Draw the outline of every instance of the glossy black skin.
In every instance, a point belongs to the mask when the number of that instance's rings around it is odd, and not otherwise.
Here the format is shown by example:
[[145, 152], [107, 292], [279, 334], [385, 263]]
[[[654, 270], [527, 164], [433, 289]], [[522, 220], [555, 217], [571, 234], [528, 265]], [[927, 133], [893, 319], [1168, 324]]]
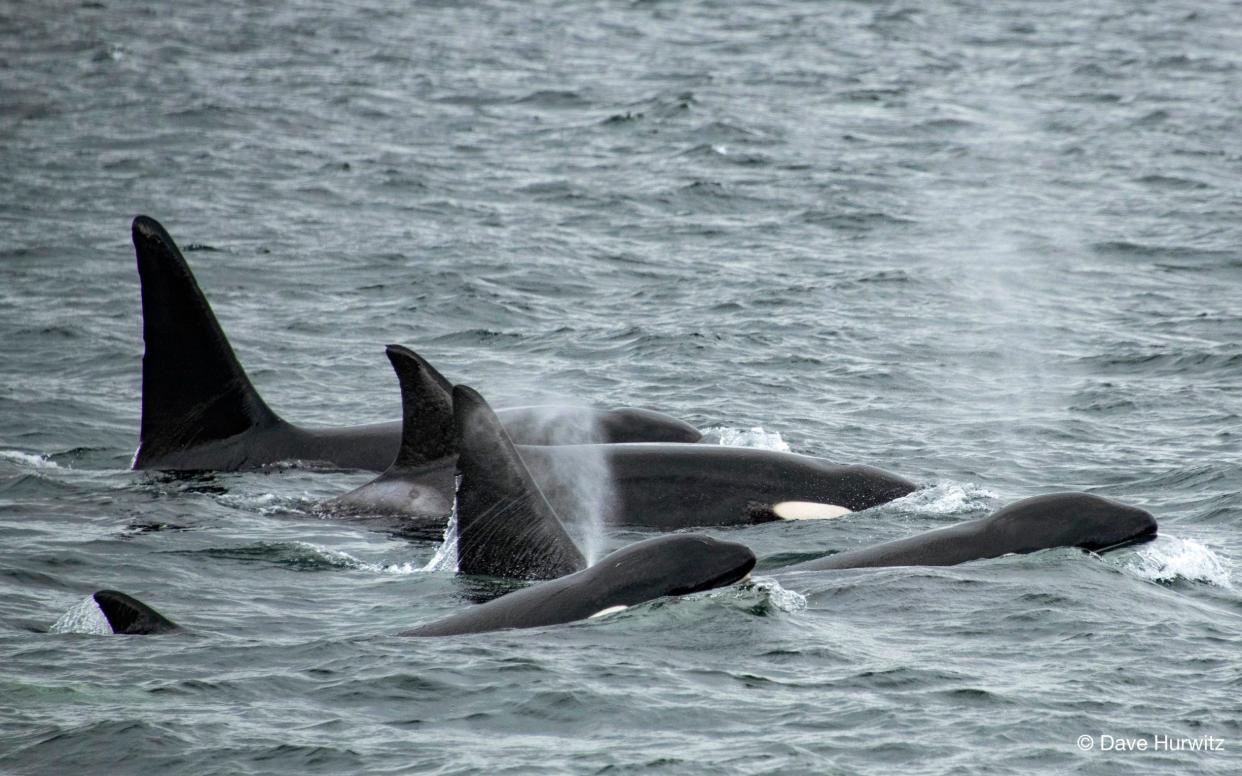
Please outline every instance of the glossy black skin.
[[[241, 367], [197, 282], [173, 239], [156, 220], [141, 215], [133, 220], [132, 232], [142, 290], [144, 344], [142, 425], [134, 469], [197, 471], [251, 469], [286, 461], [314, 462], [340, 468], [383, 471], [392, 464], [399, 449], [402, 427], [401, 421], [337, 428], [303, 428], [283, 420], [266, 405]], [[632, 408], [608, 410], [540, 406], [511, 408], [497, 413], [520, 444], [653, 441], [696, 442], [702, 435], [687, 423], [658, 412]], [[548, 418], [563, 418], [568, 411], [579, 423], [549, 423]]]
[[473, 606], [461, 613], [405, 632], [403, 636], [445, 636], [560, 624], [585, 619], [614, 606], [631, 606], [665, 596], [683, 595], [729, 585], [744, 578], [755, 565], [755, 555], [743, 545], [690, 534], [652, 538], [630, 545], [609, 555], [594, 565], [580, 572], [518, 590], [484, 604]]
[[585, 569], [588, 562], [529, 473], [506, 431], [484, 399], [470, 387], [459, 385], [452, 390], [454, 434], [458, 449], [456, 472], [461, 480], [456, 492], [457, 516], [456, 533], [458, 573], [533, 580], [558, 578]]
[[[627, 444], [547, 447], [519, 446], [518, 450], [531, 475], [557, 513], [571, 519], [578, 511], [572, 479], [575, 464], [583, 457], [597, 458], [613, 476], [608, 484], [613, 500], [606, 513], [610, 525], [672, 530], [711, 526], [741, 526], [776, 520], [771, 508], [782, 501], [807, 501], [836, 504], [858, 512], [914, 492], [914, 483], [874, 467], [836, 465], [814, 457], [756, 449], [707, 445]], [[452, 503], [455, 467], [445, 464], [388, 473], [333, 502], [354, 512], [405, 516], [403, 533], [435, 537], [443, 527]]]
[[[141, 446], [135, 460], [134, 469], [193, 471], [236, 471], [254, 469], [282, 462], [298, 461], [340, 468], [384, 472], [393, 462], [400, 446], [401, 422], [396, 421], [346, 427], [318, 428], [299, 427], [278, 418], [273, 424], [248, 430], [223, 440], [214, 440], [184, 448], [149, 455]], [[662, 413], [635, 408], [608, 410], [575, 408], [575, 412], [589, 412], [595, 421], [597, 430], [573, 436], [540, 432], [534, 420], [562, 409], [546, 406], [499, 409], [496, 413], [507, 429], [511, 424], [518, 429], [515, 439], [522, 445], [559, 445], [558, 439], [568, 439], [572, 445], [590, 437], [604, 444], [643, 441], [697, 442], [702, 435], [690, 425]]]
[[117, 591], [103, 590], [95, 593], [93, 597], [115, 634], [126, 635], [151, 635], [181, 630], [178, 626], [150, 607], [126, 594]]
[[1024, 554], [1052, 548], [1075, 547], [1094, 552], [1102, 552], [1153, 539], [1157, 531], [1157, 523], [1151, 514], [1141, 509], [1088, 493], [1066, 492], [1033, 497], [1009, 505], [987, 517], [881, 544], [840, 553], [782, 568], [777, 572], [889, 566], [943, 566], [1012, 554]]
[[[328, 503], [328, 508], [363, 515], [406, 515], [409, 524], [401, 533], [435, 533], [451, 509], [453, 489], [452, 454], [460, 450], [474, 450], [467, 467], [477, 475], [468, 481], [480, 504], [530, 498], [518, 492], [536, 490], [550, 502], [556, 514], [572, 521], [602, 504], [608, 522], [665, 530], [710, 525], [741, 525], [778, 519], [772, 508], [783, 500], [834, 504], [857, 512], [913, 492], [914, 483], [872, 467], [838, 465], [807, 456], [755, 449], [694, 444], [634, 444], [513, 447], [507, 427], [476, 392], [463, 386], [451, 387], [421, 355], [396, 344], [386, 349], [401, 388], [406, 437], [394, 464], [377, 479]], [[534, 482], [506, 493], [519, 469]], [[463, 424], [462, 409], [471, 420]]]
[[610, 523], [666, 530], [700, 526], [746, 525], [779, 519], [771, 512], [773, 505], [787, 501], [804, 501], [832, 504], [858, 512], [913, 493], [915, 483], [880, 469], [859, 465], [840, 465], [809, 456], [758, 449], [711, 445], [625, 444], [621, 445], [545, 448], [519, 447], [522, 457], [546, 496], [561, 515], [572, 514], [568, 492], [572, 492], [562, 472], [573, 471], [570, 465], [576, 457], [599, 456], [609, 473], [615, 503]]

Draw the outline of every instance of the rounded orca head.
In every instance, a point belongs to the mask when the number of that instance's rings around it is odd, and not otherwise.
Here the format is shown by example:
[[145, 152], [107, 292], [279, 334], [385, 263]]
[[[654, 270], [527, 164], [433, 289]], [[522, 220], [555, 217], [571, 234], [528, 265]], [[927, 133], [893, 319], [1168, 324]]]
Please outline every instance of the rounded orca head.
[[653, 538], [630, 545], [607, 556], [592, 568], [593, 572], [603, 576], [618, 593], [617, 600], [628, 605], [668, 595], [684, 595], [728, 585], [745, 578], [757, 563], [755, 554], [745, 545], [723, 541], [699, 534], [680, 534]]
[[1033, 497], [1011, 504], [996, 513], [988, 520], [999, 528], [1025, 532], [1045, 546], [1074, 546], [1094, 552], [1102, 552], [1153, 539], [1157, 532], [1157, 522], [1150, 513], [1142, 509], [1096, 495], [1079, 492], [1064, 492]]

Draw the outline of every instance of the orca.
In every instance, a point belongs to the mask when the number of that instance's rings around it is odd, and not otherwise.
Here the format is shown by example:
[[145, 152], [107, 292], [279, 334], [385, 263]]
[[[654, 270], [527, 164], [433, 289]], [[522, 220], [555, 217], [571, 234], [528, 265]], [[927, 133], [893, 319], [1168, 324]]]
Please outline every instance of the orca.
[[459, 385], [453, 388], [453, 416], [460, 445], [455, 469], [460, 480], [456, 495], [456, 525], [457, 567], [458, 573], [520, 579], [552, 579], [585, 569], [586, 559], [566, 531], [553, 507], [548, 503], [498, 419], [480, 395], [471, 388]]
[[1157, 533], [1157, 521], [1148, 511], [1096, 495], [1080, 492], [1061, 492], [1033, 497], [1010, 504], [987, 517], [929, 531], [905, 538], [835, 554], [779, 568], [772, 572], [808, 571], [891, 566], [944, 566], [1013, 554], [1024, 554], [1052, 548], [1073, 547], [1096, 553], [1101, 553], [1154, 539]]
[[[755, 555], [743, 545], [694, 534], [679, 534], [640, 541], [614, 552], [591, 567], [569, 575], [523, 588], [443, 619], [403, 632], [402, 636], [445, 636], [560, 624], [609, 614], [660, 597], [685, 595], [726, 586], [745, 578], [756, 564]], [[115, 633], [133, 635], [161, 634], [181, 629], [147, 605], [121, 592], [101, 591], [94, 595]]]
[[[142, 292], [144, 351], [142, 374], [142, 414], [139, 446], [132, 466], [136, 469], [183, 470], [245, 470], [288, 460], [319, 462], [343, 468], [385, 471], [397, 454], [401, 431], [401, 422], [330, 428], [303, 428], [287, 422], [269, 408], [247, 377], [179, 248], [165, 229], [151, 217], [137, 216], [131, 225]], [[697, 442], [702, 436], [691, 425], [661, 413], [631, 407], [606, 411], [573, 407], [574, 416], [588, 419], [585, 432], [546, 422], [562, 410], [554, 407], [520, 407], [502, 411], [499, 416], [513, 428], [518, 441], [529, 444], [654, 441]]]
[[[584, 484], [577, 480], [580, 460], [598, 462], [597, 481], [585, 486], [604, 489], [612, 496], [606, 516], [610, 524], [663, 530], [740, 525], [790, 519], [829, 519], [879, 505], [914, 492], [914, 482], [870, 466], [842, 466], [808, 456], [757, 449], [698, 444], [631, 443], [602, 445], [516, 446], [518, 456], [558, 515], [575, 513]], [[403, 516], [398, 531], [417, 535], [439, 531], [452, 508], [455, 451], [468, 445], [495, 447], [495, 438], [506, 431], [497, 414], [473, 411], [470, 424], [453, 424], [459, 393], [446, 391], [430, 365], [410, 349], [391, 344], [386, 351], [402, 387], [403, 417], [407, 425], [396, 461], [376, 479], [325, 504], [326, 508], [364, 515]], [[457, 438], [446, 446], [427, 443], [451, 426]], [[487, 404], [475, 391], [462, 391], [460, 401]]]
[[605, 615], [660, 597], [685, 595], [729, 585], [745, 578], [755, 565], [755, 556], [745, 545], [694, 534], [678, 534], [652, 538], [629, 545], [610, 554], [592, 566], [572, 574], [526, 587], [448, 617], [412, 629], [400, 635], [415, 637], [447, 636], [561, 624]]
[[93, 594], [93, 598], [108, 622], [114, 634], [131, 635], [147, 635], [165, 633], [180, 630], [180, 627], [150, 607], [125, 593], [109, 590], [102, 590]]
[[[614, 552], [590, 567], [527, 471], [515, 446], [486, 402], [468, 386], [453, 387], [453, 420], [462, 443], [455, 463], [461, 484], [457, 491], [457, 532], [446, 540], [456, 542], [458, 573], [528, 580], [547, 580], [400, 634], [406, 636], [444, 636], [559, 624], [607, 614], [660, 597], [684, 595], [728, 585], [747, 577], [757, 561], [752, 551], [743, 545], [694, 534], [663, 536], [637, 542]], [[121, 593], [103, 592], [95, 594], [115, 632], [155, 633], [177, 627], [149, 607]]]
[[688, 594], [734, 583], [749, 574], [757, 559], [746, 546], [693, 534], [656, 537], [621, 548], [590, 567], [524, 465], [520, 455], [484, 399], [467, 386], [455, 386], [453, 393], [454, 417], [462, 443], [459, 451], [456, 534], [458, 573], [545, 581], [401, 634], [407, 636], [443, 636], [559, 624], [606, 614], [663, 596]]
[[917, 485], [903, 477], [868, 465], [843, 465], [806, 455], [751, 448], [708, 445], [633, 443], [606, 446], [520, 447], [521, 454], [550, 501], [559, 509], [571, 502], [573, 490], [571, 461], [575, 454], [595, 454], [605, 462], [614, 501], [609, 523], [661, 530], [673, 530], [702, 526], [736, 526], [797, 519], [828, 519], [875, 507], [913, 493]]
[[453, 506], [458, 441], [454, 425], [452, 389], [438, 372], [417, 353], [398, 345], [388, 345], [386, 353], [398, 377], [402, 400], [402, 435], [396, 455], [390, 466], [376, 478], [354, 490], [330, 500], [323, 505], [327, 511], [382, 521], [397, 533], [435, 532], [441, 529]]

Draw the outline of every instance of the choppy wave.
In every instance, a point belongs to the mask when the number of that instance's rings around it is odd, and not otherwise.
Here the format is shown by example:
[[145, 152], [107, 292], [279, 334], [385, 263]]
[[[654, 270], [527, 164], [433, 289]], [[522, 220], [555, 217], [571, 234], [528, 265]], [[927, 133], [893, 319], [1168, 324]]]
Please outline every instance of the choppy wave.
[[310, 572], [342, 570], [355, 570], [381, 574], [403, 575], [415, 573], [422, 567], [412, 561], [400, 561], [389, 563], [377, 563], [364, 561], [346, 552], [303, 541], [287, 542], [262, 542], [231, 547], [210, 548], [199, 550], [175, 551], [180, 554], [199, 555], [250, 563], [263, 563], [279, 566], [293, 571]]
[[34, 454], [16, 450], [0, 450], [0, 459], [9, 461], [24, 466], [40, 469], [58, 469], [62, 467], [48, 456], [44, 454]]
[[308, 496], [289, 497], [270, 493], [242, 494], [223, 493], [216, 497], [217, 502], [225, 506], [265, 516], [290, 515], [312, 515], [319, 505], [318, 501]]

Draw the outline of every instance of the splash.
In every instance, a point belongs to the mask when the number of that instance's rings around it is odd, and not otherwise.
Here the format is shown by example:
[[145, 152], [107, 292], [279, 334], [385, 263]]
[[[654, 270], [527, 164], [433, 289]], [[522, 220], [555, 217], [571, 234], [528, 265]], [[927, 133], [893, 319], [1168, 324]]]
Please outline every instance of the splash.
[[[422, 572], [431, 572], [444, 571], [456, 573], [458, 568], [457, 547], [457, 535], [458, 513], [457, 500], [455, 496], [452, 510], [445, 530], [443, 540], [430, 561], [418, 570]], [[455, 488], [460, 488], [461, 480], [460, 474], [456, 479]]]
[[67, 610], [49, 629], [52, 634], [77, 633], [97, 635], [112, 635], [112, 629], [93, 596], [88, 596], [80, 602]]
[[708, 439], [713, 439], [723, 446], [733, 446], [769, 450], [781, 452], [790, 452], [791, 448], [782, 438], [779, 432], [768, 432], [763, 427], [758, 426], [748, 429], [740, 429], [728, 427], [713, 427], [706, 430], [704, 436]]
[[1167, 534], [1160, 534], [1156, 540], [1140, 549], [1125, 568], [1142, 578], [1157, 582], [1171, 583], [1180, 580], [1207, 583], [1221, 588], [1232, 589], [1231, 562], [1193, 539], [1183, 539]]
[[762, 598], [762, 603], [784, 612], [791, 613], [806, 609], [807, 603], [806, 597], [800, 593], [782, 587], [775, 579], [767, 577], [753, 577], [748, 581], [737, 587], [736, 597], [749, 599], [757, 592]]
[[987, 506], [989, 501], [999, 499], [999, 494], [972, 483], [959, 483], [943, 481], [935, 483], [929, 487], [919, 489], [908, 495], [894, 501], [893, 505], [922, 514], [939, 515], [953, 515]]

